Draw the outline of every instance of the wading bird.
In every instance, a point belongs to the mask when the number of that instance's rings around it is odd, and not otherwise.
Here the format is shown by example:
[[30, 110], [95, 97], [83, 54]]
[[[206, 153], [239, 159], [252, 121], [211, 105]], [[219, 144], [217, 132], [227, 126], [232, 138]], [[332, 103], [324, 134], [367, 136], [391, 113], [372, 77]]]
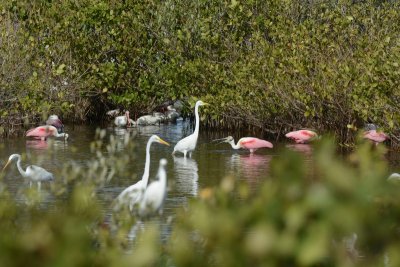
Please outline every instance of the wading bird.
[[53, 174], [49, 172], [43, 168], [35, 165], [31, 165], [26, 168], [25, 172], [21, 166], [21, 155], [17, 154], [11, 154], [6, 164], [3, 169], [3, 172], [9, 164], [16, 159], [17, 159], [17, 167], [21, 175], [25, 178], [29, 179], [30, 181], [30, 185], [32, 185], [32, 182], [37, 182], [38, 186], [39, 190], [40, 189], [42, 180], [43, 181], [52, 181], [54, 178]]
[[167, 187], [167, 176], [165, 168], [167, 161], [166, 159], [161, 159], [159, 165], [158, 173], [157, 175], [160, 180], [152, 182], [146, 189], [142, 201], [140, 202], [139, 213], [140, 216], [147, 216], [153, 214], [157, 212], [161, 215], [164, 201], [166, 197]]
[[299, 131], [294, 131], [290, 132], [285, 135], [286, 137], [293, 140], [297, 143], [299, 144], [303, 144], [308, 143], [317, 139], [319, 139], [319, 137], [317, 133], [313, 131], [309, 130], [297, 130]]
[[139, 204], [142, 198], [148, 183], [150, 167], [150, 149], [153, 142], [155, 142], [169, 146], [169, 144], [156, 135], [152, 135], [149, 139], [147, 143], [146, 150], [146, 156], [144, 173], [141, 180], [134, 184], [128, 187], [121, 192], [117, 198], [114, 210], [119, 210], [122, 205], [129, 205], [129, 208], [132, 212], [134, 205]]
[[52, 136], [57, 137], [63, 137], [65, 141], [69, 137], [67, 133], [58, 133], [58, 131], [56, 127], [50, 125], [46, 125], [44, 126], [39, 126], [35, 128], [31, 129], [26, 132], [26, 136], [28, 137], [32, 137], [37, 138], [42, 140], [46, 140], [47, 138]]
[[136, 124], [134, 120], [130, 119], [129, 115], [129, 111], [127, 111], [126, 110], [125, 115], [115, 117], [114, 124], [118, 127], [123, 127], [127, 126], [128, 127], [135, 126]]
[[199, 120], [199, 116], [198, 112], [199, 106], [205, 105], [209, 105], [208, 104], [203, 102], [200, 100], [196, 102], [195, 107], [195, 119], [196, 121], [194, 133], [180, 140], [175, 146], [173, 151], [173, 155], [178, 151], [184, 154], [184, 157], [186, 157], [186, 154], [189, 153], [190, 158], [193, 150], [194, 151], [196, 146], [199, 133], [199, 124], [200, 124]]
[[64, 126], [62, 122], [57, 115], [50, 115], [47, 120], [46, 123], [46, 125], [50, 125], [55, 127], [56, 128], [57, 128], [58, 133], [63, 133], [64, 131]]
[[249, 149], [250, 153], [254, 153], [257, 149], [262, 148], [273, 148], [273, 144], [269, 142], [268, 141], [253, 137], [244, 137], [240, 139], [239, 140], [235, 146], [234, 139], [232, 136], [228, 136], [228, 137], [220, 139], [214, 140], [215, 141], [219, 141], [229, 143], [233, 149], [241, 149], [239, 148], [245, 149]]
[[375, 130], [369, 130], [364, 132], [363, 137], [366, 139], [368, 139], [374, 142], [375, 144], [376, 145], [381, 142], [385, 142], [384, 141], [389, 138], [388, 137], [384, 132], [378, 132]]

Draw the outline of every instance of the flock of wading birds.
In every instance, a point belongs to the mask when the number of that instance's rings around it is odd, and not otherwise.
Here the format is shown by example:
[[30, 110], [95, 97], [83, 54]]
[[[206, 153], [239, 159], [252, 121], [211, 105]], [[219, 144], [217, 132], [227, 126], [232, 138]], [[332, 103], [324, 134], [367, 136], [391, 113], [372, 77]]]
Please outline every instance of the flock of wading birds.
[[[151, 146], [154, 142], [169, 146], [169, 143], [165, 141], [156, 135], [152, 135], [148, 140], [146, 150], [146, 156], [144, 173], [141, 180], [122, 191], [116, 199], [114, 203], [114, 210], [118, 210], [124, 207], [128, 207], [131, 211], [143, 216], [162, 211], [163, 202], [166, 196], [167, 180], [166, 168], [167, 160], [162, 158], [159, 163], [159, 167], [157, 175], [159, 178], [148, 186], [150, 163], [150, 150]], [[68, 140], [68, 134], [63, 132], [63, 124], [57, 115], [51, 115], [46, 122], [46, 125], [31, 129], [26, 132], [26, 136], [38, 139], [45, 140], [49, 137], [61, 137]], [[54, 175], [43, 168], [35, 165], [30, 165], [24, 171], [21, 165], [21, 155], [12, 153], [3, 169], [4, 170], [12, 161], [16, 160], [17, 168], [23, 177], [29, 179], [30, 183], [37, 182], [39, 190], [42, 181], [50, 181], [54, 179]], [[188, 153], [190, 158], [192, 153], [195, 150], [199, 133], [199, 115], [198, 111], [200, 106], [208, 104], [198, 100], [195, 106], [195, 129], [192, 134], [180, 140], [175, 146], [172, 154], [179, 152], [183, 153], [185, 158]], [[230, 144], [233, 149], [247, 149], [252, 153], [261, 148], [273, 148], [273, 144], [268, 141], [253, 137], [243, 137], [235, 144], [233, 136], [227, 136], [229, 137], [213, 140], [221, 143], [225, 142]], [[300, 130], [287, 133], [286, 137], [291, 139], [300, 144], [307, 143], [320, 138], [316, 132], [309, 130]], [[388, 136], [382, 132], [378, 132], [374, 126], [364, 132], [364, 138], [371, 140], [376, 144], [386, 140]], [[117, 116], [114, 121], [118, 121], [118, 126], [125, 125], [129, 125], [129, 120], [124, 116]], [[125, 124], [121, 123], [125, 121]]]

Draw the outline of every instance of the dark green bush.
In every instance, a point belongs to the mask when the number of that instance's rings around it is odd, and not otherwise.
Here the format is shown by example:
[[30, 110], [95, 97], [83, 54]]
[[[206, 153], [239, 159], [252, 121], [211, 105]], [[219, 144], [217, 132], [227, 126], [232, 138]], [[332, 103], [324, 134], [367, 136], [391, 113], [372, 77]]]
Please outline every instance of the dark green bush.
[[[185, 99], [192, 95], [212, 103], [212, 107], [207, 114], [207, 124], [220, 127], [251, 126], [276, 135], [294, 128], [315, 128], [321, 131], [333, 131], [343, 143], [354, 142], [354, 129], [359, 128], [366, 122], [376, 123], [395, 137], [400, 132], [399, 89], [400, 73], [399, 32], [400, 9], [397, 1], [246, 1], [204, 1], [184, 2], [179, 1], [143, 2], [90, 0], [68, 1], [6, 1], [2, 2], [1, 28], [3, 45], [0, 52], [3, 60], [1, 82], [1, 122], [6, 126], [39, 120], [50, 112], [62, 114], [65, 119], [78, 121], [87, 120], [100, 121], [108, 109], [117, 107], [129, 109], [135, 117], [151, 111], [165, 100]], [[392, 138], [393, 143], [398, 143], [398, 138]]]

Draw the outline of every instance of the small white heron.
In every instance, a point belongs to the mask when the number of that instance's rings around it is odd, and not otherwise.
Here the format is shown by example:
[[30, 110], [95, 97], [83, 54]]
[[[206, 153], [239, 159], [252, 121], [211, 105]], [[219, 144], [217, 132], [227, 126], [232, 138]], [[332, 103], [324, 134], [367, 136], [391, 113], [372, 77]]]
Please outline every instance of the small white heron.
[[194, 151], [196, 146], [199, 133], [199, 125], [200, 123], [199, 116], [198, 112], [199, 106], [205, 105], [209, 105], [208, 104], [204, 102], [200, 100], [196, 102], [195, 109], [195, 119], [196, 121], [194, 133], [182, 139], [176, 144], [174, 148], [173, 155], [178, 151], [183, 153], [185, 158], [187, 153], [189, 153], [190, 158], [191, 156], [192, 151]]
[[17, 167], [21, 175], [25, 178], [29, 179], [30, 181], [30, 185], [32, 185], [32, 182], [37, 182], [38, 186], [39, 190], [40, 189], [42, 180], [43, 181], [50, 181], [54, 180], [54, 175], [43, 168], [35, 165], [31, 165], [26, 168], [25, 172], [21, 166], [21, 155], [17, 154], [11, 154], [6, 164], [3, 169], [3, 172], [9, 164], [13, 161], [17, 159]]

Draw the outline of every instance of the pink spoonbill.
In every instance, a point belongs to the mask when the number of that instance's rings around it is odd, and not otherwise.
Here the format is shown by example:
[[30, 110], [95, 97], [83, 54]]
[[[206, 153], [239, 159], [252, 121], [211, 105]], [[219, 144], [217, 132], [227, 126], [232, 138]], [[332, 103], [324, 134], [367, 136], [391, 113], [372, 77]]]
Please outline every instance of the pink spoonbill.
[[384, 132], [378, 132], [374, 129], [375, 130], [369, 130], [364, 132], [363, 137], [366, 139], [368, 139], [374, 142], [375, 144], [376, 145], [381, 142], [385, 142], [384, 141], [389, 138], [388, 137]]
[[62, 122], [57, 115], [50, 115], [47, 120], [46, 123], [46, 125], [54, 126], [58, 131], [60, 133], [64, 132], [64, 126]]
[[33, 137], [38, 139], [45, 140], [49, 137], [53, 136], [56, 137], [63, 137], [66, 141], [69, 137], [67, 133], [58, 133], [57, 128], [53, 126], [49, 125], [44, 125], [46, 126], [39, 126], [35, 128], [31, 129], [26, 132], [26, 136], [29, 137]]
[[294, 140], [295, 142], [299, 144], [303, 144], [308, 143], [317, 139], [319, 139], [319, 137], [317, 133], [313, 131], [309, 130], [296, 130], [298, 131], [293, 131], [286, 134], [285, 136], [290, 139]]
[[234, 142], [234, 138], [232, 136], [228, 136], [228, 137], [221, 139], [213, 140], [215, 141], [220, 140], [221, 142], [225, 142], [230, 144], [233, 149], [247, 149], [251, 152], [249, 153], [254, 153], [257, 149], [262, 148], [273, 148], [273, 144], [268, 141], [253, 137], [244, 137], [240, 139], [239, 140], [236, 145]]

